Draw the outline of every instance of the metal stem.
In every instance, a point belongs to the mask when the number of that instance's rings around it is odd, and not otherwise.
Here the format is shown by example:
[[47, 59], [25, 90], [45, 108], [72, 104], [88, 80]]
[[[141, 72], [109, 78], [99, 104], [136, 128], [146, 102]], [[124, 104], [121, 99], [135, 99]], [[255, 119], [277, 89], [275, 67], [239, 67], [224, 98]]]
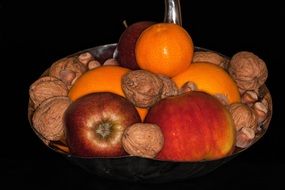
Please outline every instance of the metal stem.
[[171, 23], [176, 23], [174, 24], [182, 25], [181, 9], [180, 4], [180, 0], [165, 0], [165, 7], [164, 22]]

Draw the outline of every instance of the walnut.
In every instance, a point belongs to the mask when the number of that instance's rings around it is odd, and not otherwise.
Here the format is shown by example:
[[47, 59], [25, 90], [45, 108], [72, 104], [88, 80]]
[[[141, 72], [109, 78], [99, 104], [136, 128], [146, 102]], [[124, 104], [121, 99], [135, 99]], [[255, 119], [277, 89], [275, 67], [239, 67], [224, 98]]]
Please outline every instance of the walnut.
[[192, 63], [202, 62], [206, 62], [214, 64], [219, 66], [225, 69], [226, 69], [228, 64], [229, 60], [226, 59], [220, 55], [216, 53], [208, 51], [207, 52], [201, 51], [198, 51], [194, 52]]
[[136, 71], [131, 71], [126, 74], [122, 77], [122, 88], [124, 93], [128, 100], [138, 107], [146, 108], [151, 106], [161, 99], [161, 96], [163, 87], [163, 83], [161, 79], [154, 74], [150, 72], [143, 70], [134, 70]]
[[35, 108], [34, 104], [30, 98], [29, 97], [28, 108], [28, 119], [30, 124], [32, 124], [32, 117], [35, 110]]
[[68, 88], [70, 88], [77, 78], [87, 70], [87, 67], [83, 65], [83, 64], [79, 62], [78, 58], [74, 57], [68, 57], [59, 60], [52, 64], [52, 65], [49, 70], [49, 76], [52, 76], [57, 78], [61, 80], [66, 84]]
[[241, 130], [240, 129], [245, 127], [254, 129], [255, 131], [257, 127], [257, 120], [256, 116], [254, 112], [250, 107], [245, 104], [241, 103], [234, 103], [229, 106], [229, 110], [231, 114], [237, 131]]
[[170, 80], [172, 79], [164, 75], [160, 74], [156, 75], [160, 78], [163, 83], [163, 85], [161, 97], [162, 99], [170, 96], [174, 96], [178, 94], [178, 89], [176, 85], [173, 80]]
[[239, 131], [237, 132], [236, 141], [236, 146], [240, 148], [246, 148], [250, 146], [253, 142], [255, 137], [255, 132], [252, 128], [244, 127]]
[[34, 108], [36, 108], [45, 100], [52, 97], [57, 96], [67, 96], [68, 90], [65, 84], [60, 80], [54, 77], [44, 76], [46, 77], [42, 77], [37, 80], [30, 86], [29, 91], [30, 98], [34, 106]]
[[131, 155], [144, 157], [153, 158], [157, 155], [162, 148], [164, 143], [164, 138], [162, 133], [160, 127], [154, 124], [142, 123], [136, 123], [126, 128], [123, 134], [122, 141], [123, 146], [126, 152]]
[[267, 78], [268, 74], [267, 68], [265, 62], [253, 53], [245, 51], [243, 51], [235, 54], [232, 58], [229, 65], [229, 72], [233, 78], [236, 82], [239, 88], [243, 90], [258, 90], [258, 88], [264, 84]]
[[71, 101], [68, 97], [62, 96], [56, 96], [58, 97], [53, 97], [48, 99], [44, 101], [38, 106], [33, 115], [32, 119], [32, 123], [34, 128], [43, 138], [47, 140], [56, 141], [61, 139], [65, 137], [64, 115], [65, 111], [69, 105], [70, 105]]

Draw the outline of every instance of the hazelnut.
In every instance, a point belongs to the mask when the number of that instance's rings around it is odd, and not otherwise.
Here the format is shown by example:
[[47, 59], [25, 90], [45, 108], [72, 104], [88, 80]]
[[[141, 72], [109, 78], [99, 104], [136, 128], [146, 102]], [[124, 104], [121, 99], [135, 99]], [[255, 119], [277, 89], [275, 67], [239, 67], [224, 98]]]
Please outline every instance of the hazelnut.
[[259, 124], [262, 124], [265, 119], [267, 118], [268, 114], [268, 107], [264, 106], [266, 105], [261, 102], [256, 102], [252, 107], [254, 111], [254, 113], [255, 113]]
[[58, 97], [53, 97], [48, 99], [44, 101], [38, 106], [33, 115], [32, 119], [32, 123], [34, 128], [41, 136], [47, 140], [56, 141], [61, 139], [65, 137], [64, 115], [65, 111], [70, 104], [71, 102], [69, 98], [64, 96], [56, 96]]
[[96, 60], [93, 60], [89, 62], [88, 65], [88, 69], [90, 70], [98, 67], [101, 66], [100, 62]]
[[255, 137], [255, 133], [253, 129], [252, 128], [244, 127], [239, 131], [237, 132], [236, 141], [236, 146], [240, 148], [245, 148], [249, 147], [252, 143]]
[[188, 92], [197, 90], [198, 89], [195, 83], [191, 81], [187, 81], [189, 82], [184, 83], [180, 89], [179, 92], [181, 94]]
[[138, 107], [146, 108], [151, 106], [161, 99], [161, 96], [163, 87], [163, 83], [161, 79], [154, 74], [150, 72], [143, 70], [134, 70], [136, 71], [131, 71], [126, 74], [122, 77], [122, 89], [127, 99], [132, 102], [132, 103]]
[[118, 61], [116, 59], [112, 58], [108, 59], [102, 64], [105, 65], [119, 65]]
[[229, 105], [229, 112], [231, 113], [236, 129], [236, 131], [238, 131], [243, 128], [250, 128], [254, 130], [256, 130], [257, 126], [257, 120], [256, 116], [254, 112], [250, 107], [245, 104], [241, 103], [236, 103]]
[[225, 59], [225, 58], [218, 54], [213, 52], [207, 51], [208, 52], [202, 51], [198, 51], [194, 52], [192, 63], [202, 62], [206, 62], [214, 64], [219, 66], [225, 69], [226, 67], [227, 69], [228, 60]]
[[267, 79], [268, 73], [266, 65], [264, 61], [254, 54], [250, 52], [244, 51], [235, 54], [230, 61], [229, 68], [229, 72], [230, 74], [236, 82], [239, 88], [243, 90], [256, 90], [265, 83], [266, 79]]
[[144, 157], [153, 158], [157, 155], [162, 148], [164, 143], [164, 139], [160, 127], [154, 124], [142, 123], [137, 123], [132, 125], [125, 129], [124, 134], [123, 132], [122, 142], [124, 149], [127, 153], [131, 155]]
[[34, 107], [35, 108], [36, 108], [45, 100], [52, 97], [59, 96], [67, 96], [68, 91], [66, 85], [60, 80], [54, 77], [44, 76], [46, 77], [42, 77], [37, 80], [30, 86], [29, 91], [30, 98], [33, 103]]
[[88, 65], [88, 70], [94, 69], [101, 66], [101, 63], [100, 62], [96, 60], [93, 60], [89, 62]]
[[250, 106], [257, 101], [258, 101], [258, 94], [254, 91], [249, 90], [251, 91], [246, 91], [242, 94], [241, 101], [241, 102]]
[[77, 78], [87, 70], [86, 66], [85, 66], [79, 62], [79, 60], [75, 57], [68, 57], [59, 60], [52, 64], [52, 65], [49, 70], [49, 76], [55, 77], [61, 80], [66, 84], [69, 89], [76, 80]]
[[229, 104], [229, 102], [228, 97], [223, 94], [218, 93], [214, 95], [224, 106], [228, 106]]
[[83, 64], [86, 66], [87, 66], [90, 61], [94, 60], [94, 59], [91, 53], [89, 52], [84, 52], [86, 53], [82, 53], [78, 56], [78, 60]]
[[160, 78], [163, 83], [163, 85], [161, 97], [162, 99], [170, 96], [174, 96], [178, 94], [178, 89], [175, 83], [169, 77], [161, 74], [156, 75]]

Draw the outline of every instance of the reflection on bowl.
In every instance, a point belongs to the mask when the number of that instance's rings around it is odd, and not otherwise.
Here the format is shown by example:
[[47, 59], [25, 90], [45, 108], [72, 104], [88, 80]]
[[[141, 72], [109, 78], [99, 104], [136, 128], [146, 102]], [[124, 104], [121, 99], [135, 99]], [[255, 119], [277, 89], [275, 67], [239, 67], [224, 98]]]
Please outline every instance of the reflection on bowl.
[[[33, 128], [31, 120], [34, 111], [32, 107], [31, 101], [29, 102], [28, 117], [31, 125], [37, 135], [48, 147], [64, 156], [65, 158], [78, 165], [87, 171], [96, 175], [112, 179], [130, 181], [137, 181], [147, 183], [160, 183], [186, 179], [188, 178], [202, 176], [212, 171], [254, 145], [267, 131], [272, 115], [272, 101], [270, 93], [266, 86], [264, 84], [260, 89], [259, 96], [267, 99], [269, 103], [269, 115], [262, 125], [253, 142], [249, 147], [244, 149], [236, 148], [232, 155], [221, 159], [209, 161], [189, 162], [168, 161], [164, 161], [133, 156], [116, 157], [108, 158], [85, 158], [74, 156], [69, 154], [69, 150], [64, 141], [49, 141], [45, 139]], [[78, 52], [67, 57], [76, 56], [85, 52], [89, 52], [101, 63], [108, 59], [116, 55], [116, 44], [108, 44], [99, 46]], [[202, 48], [196, 47], [195, 51], [212, 51]], [[229, 58], [221, 54], [224, 57], [229, 60]], [[45, 75], [46, 71], [42, 74]]]

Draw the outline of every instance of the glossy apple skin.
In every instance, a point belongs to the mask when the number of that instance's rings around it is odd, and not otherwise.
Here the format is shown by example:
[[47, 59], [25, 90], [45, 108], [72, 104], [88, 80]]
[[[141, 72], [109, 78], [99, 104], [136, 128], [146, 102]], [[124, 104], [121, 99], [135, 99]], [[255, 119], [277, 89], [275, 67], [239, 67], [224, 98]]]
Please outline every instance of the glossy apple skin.
[[67, 143], [70, 149], [71, 154], [82, 157], [114, 157], [121, 156], [125, 154], [121, 141], [122, 135], [125, 128], [133, 124], [141, 121], [140, 117], [136, 109], [128, 100], [121, 96], [107, 92], [99, 92], [86, 95], [73, 102], [68, 108], [65, 113], [65, 119]]
[[150, 123], [154, 123], [160, 126], [164, 136], [164, 147], [157, 156], [157, 159], [164, 160], [187, 161], [191, 161], [212, 160], [221, 158], [231, 154], [235, 143], [235, 128], [231, 116], [225, 107], [214, 97], [204, 92], [193, 91], [177, 96], [164, 99], [159, 102], [150, 109], [145, 119], [145, 122]]
[[119, 65], [134, 70], [140, 69], [136, 61], [135, 52], [135, 50], [136, 42], [142, 32], [147, 28], [153, 24], [154, 24], [154, 22], [146, 21], [140, 21], [142, 22], [137, 22], [127, 27], [120, 37], [117, 48], [118, 53], [118, 57], [117, 57]]

